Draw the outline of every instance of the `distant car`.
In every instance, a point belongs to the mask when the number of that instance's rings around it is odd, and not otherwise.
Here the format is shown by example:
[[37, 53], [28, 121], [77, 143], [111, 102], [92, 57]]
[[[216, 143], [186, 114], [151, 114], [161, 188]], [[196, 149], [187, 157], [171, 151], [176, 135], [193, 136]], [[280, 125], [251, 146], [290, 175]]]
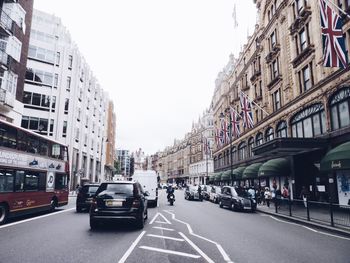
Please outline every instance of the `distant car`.
[[202, 189], [202, 193], [204, 201], [205, 200], [209, 200], [211, 187], [210, 185], [201, 185]]
[[198, 186], [196, 186], [190, 185], [186, 187], [184, 194], [185, 199], [188, 200], [196, 200], [203, 201], [203, 196], [201, 195], [199, 195], [198, 188]]
[[221, 191], [221, 187], [217, 186], [212, 186], [210, 190], [209, 196], [209, 200], [215, 203], [218, 203], [220, 198]]
[[143, 192], [143, 188], [138, 182], [132, 181], [118, 181], [116, 182], [107, 182], [100, 185], [92, 202], [90, 210], [90, 225], [91, 229], [95, 229], [100, 222], [108, 220], [130, 220], [134, 222], [138, 228], [144, 228], [144, 223], [148, 216], [147, 203], [146, 195], [148, 197], [148, 192]]
[[76, 200], [76, 210], [78, 213], [83, 211], [84, 209], [89, 210], [90, 208], [93, 197], [99, 186], [99, 184], [85, 184], [79, 189]]
[[256, 201], [251, 195], [251, 194], [242, 188], [230, 186], [224, 186], [222, 190], [221, 198], [219, 202], [220, 207], [227, 207], [231, 209], [236, 211], [239, 210], [244, 210], [255, 211], [257, 206]]

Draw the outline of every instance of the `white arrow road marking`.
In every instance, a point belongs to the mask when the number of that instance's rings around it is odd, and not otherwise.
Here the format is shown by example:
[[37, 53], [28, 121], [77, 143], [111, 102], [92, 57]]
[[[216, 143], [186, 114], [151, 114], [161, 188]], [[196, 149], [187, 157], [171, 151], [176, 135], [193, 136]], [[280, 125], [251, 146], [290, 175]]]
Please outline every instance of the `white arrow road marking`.
[[183, 221], [179, 220], [175, 218], [175, 214], [168, 211], [169, 210], [163, 210], [167, 213], [171, 215], [173, 220], [181, 223], [186, 225], [190, 234], [194, 236], [204, 240], [211, 243], [215, 244], [221, 254], [226, 262], [229, 263], [233, 263], [229, 257], [220, 244], [216, 242], [201, 236], [194, 233], [190, 225], [187, 223]]
[[143, 231], [132, 244], [129, 248], [125, 253], [122, 258], [117, 262], [119, 263], [124, 263], [129, 256], [132, 252], [138, 243], [146, 232], [147, 231]]
[[180, 241], [184, 241], [184, 239], [177, 238], [166, 236], [157, 235], [151, 234], [147, 234], [147, 236], [158, 238], [169, 239], [169, 240]]
[[179, 233], [193, 248], [204, 258], [205, 258], [208, 263], [214, 263], [214, 261], [209, 258], [200, 248], [193, 243], [190, 239], [186, 237], [183, 233], [179, 232]]
[[157, 229], [169, 231], [174, 231], [174, 229], [167, 228], [154, 226], [154, 227], [151, 228]]
[[153, 224], [158, 217], [163, 217], [161, 218], [165, 220], [163, 221], [161, 221], [157, 220], [156, 223], [168, 224], [172, 224], [171, 223], [165, 216], [158, 212], [157, 213], [150, 222], [149, 224]]
[[170, 250], [167, 250], [153, 247], [143, 246], [138, 247], [142, 249], [149, 250], [164, 253], [176, 255], [187, 257], [194, 258], [201, 258], [199, 257], [201, 256], [197, 255], [186, 253]]

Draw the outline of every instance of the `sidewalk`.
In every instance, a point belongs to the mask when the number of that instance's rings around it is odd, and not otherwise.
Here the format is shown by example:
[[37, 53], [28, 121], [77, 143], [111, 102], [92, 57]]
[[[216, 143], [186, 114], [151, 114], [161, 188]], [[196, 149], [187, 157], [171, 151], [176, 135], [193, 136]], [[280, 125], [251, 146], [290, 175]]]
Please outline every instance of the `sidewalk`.
[[[277, 214], [276, 211], [275, 204], [271, 203], [269, 208], [265, 205], [257, 205], [257, 211], [263, 213], [273, 216], [285, 219], [286, 220], [321, 229], [350, 237], [350, 226], [335, 224], [331, 227], [329, 211], [322, 209], [313, 209], [310, 213], [310, 220], [311, 221], [307, 220], [307, 215], [306, 208], [301, 206], [293, 206], [292, 211], [292, 216], [290, 216], [289, 212], [289, 207], [281, 205], [278, 209]], [[335, 218], [340, 217], [339, 212], [335, 212]], [[346, 211], [346, 217], [348, 215]]]

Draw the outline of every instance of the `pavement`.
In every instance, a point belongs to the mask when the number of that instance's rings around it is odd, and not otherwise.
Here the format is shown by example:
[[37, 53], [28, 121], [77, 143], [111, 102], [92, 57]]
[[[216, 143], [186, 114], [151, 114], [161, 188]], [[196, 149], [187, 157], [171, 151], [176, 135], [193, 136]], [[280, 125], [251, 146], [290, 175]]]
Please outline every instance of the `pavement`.
[[[276, 217], [282, 218], [292, 222], [299, 223], [306, 226], [310, 226], [336, 233], [340, 235], [350, 237], [350, 227], [337, 225], [333, 227], [330, 223], [330, 219], [329, 210], [325, 211], [324, 209], [320, 209], [316, 210], [316, 209], [311, 210], [312, 212], [312, 216], [310, 216], [310, 221], [307, 220], [306, 209], [293, 207], [294, 216], [289, 216], [289, 210], [279, 208], [276, 214], [275, 206], [272, 202], [268, 208], [266, 205], [258, 205], [257, 210], [259, 212], [270, 215]], [[349, 212], [345, 212], [346, 216], [350, 218]]]

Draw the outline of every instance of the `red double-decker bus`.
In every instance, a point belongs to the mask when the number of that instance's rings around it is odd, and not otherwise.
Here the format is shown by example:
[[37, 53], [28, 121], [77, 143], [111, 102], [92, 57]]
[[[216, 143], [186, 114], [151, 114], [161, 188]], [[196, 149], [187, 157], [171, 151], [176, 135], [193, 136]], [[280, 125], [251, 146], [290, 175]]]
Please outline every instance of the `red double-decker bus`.
[[8, 218], [47, 210], [53, 210], [57, 207], [68, 204], [68, 193], [69, 169], [68, 150], [66, 145], [60, 143], [2, 120], [0, 120], [0, 225], [5, 223]]

